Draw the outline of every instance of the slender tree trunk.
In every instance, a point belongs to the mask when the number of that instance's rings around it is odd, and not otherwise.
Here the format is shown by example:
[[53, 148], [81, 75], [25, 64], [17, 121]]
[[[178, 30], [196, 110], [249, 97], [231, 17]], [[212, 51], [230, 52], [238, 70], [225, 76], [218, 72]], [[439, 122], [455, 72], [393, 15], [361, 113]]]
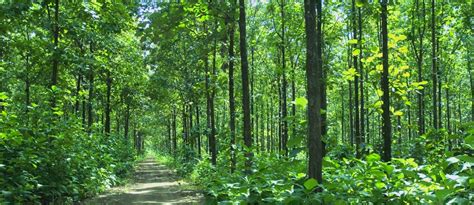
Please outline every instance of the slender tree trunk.
[[26, 72], [25, 75], [25, 115], [27, 119], [27, 123], [29, 123], [28, 115], [30, 103], [30, 89], [31, 85], [30, 78], [29, 76], [30, 72], [29, 52], [26, 54], [25, 63]]
[[[209, 59], [207, 51], [206, 50], [205, 61], [204, 59], [205, 65], [205, 70], [206, 80], [205, 85], [206, 89], [207, 109], [207, 114], [208, 136], [208, 145], [209, 151], [211, 155], [211, 163], [216, 166], [217, 160], [215, 135], [214, 110], [214, 105], [212, 95], [213, 97], [213, 89], [211, 85], [211, 81], [209, 65]], [[207, 27], [205, 29], [207, 32]]]
[[[53, 30], [53, 36], [54, 48], [52, 58], [53, 56], [51, 83], [50, 88], [57, 85], [58, 84], [59, 68], [59, 60], [60, 56], [58, 47], [59, 41], [59, 0], [55, 0], [54, 8], [55, 7]], [[53, 95], [51, 101], [51, 107], [55, 108], [56, 104], [56, 100], [54, 94]]]
[[344, 142], [345, 134], [345, 113], [344, 96], [344, 86], [341, 86], [341, 142], [345, 143]]
[[[229, 123], [230, 135], [231, 165], [231, 172], [233, 173], [235, 169], [236, 164], [235, 147], [236, 140], [235, 139], [235, 107], [234, 84], [234, 36], [235, 32], [234, 25], [234, 19], [231, 19], [229, 27], [229, 46], [228, 50], [229, 60], [229, 68], [228, 72], [229, 83], [228, 87], [229, 91], [228, 90], [229, 96]], [[234, 4], [232, 4], [231, 9], [232, 9], [231, 13], [234, 13]], [[235, 3], [234, 1], [231, 3]]]
[[438, 129], [438, 110], [437, 85], [437, 80], [438, 78], [437, 73], [438, 73], [437, 69], [437, 65], [436, 44], [436, 35], [435, 4], [435, 0], [431, 0], [431, 32], [432, 54], [432, 85], [433, 83], [432, 92], [432, 100], [433, 105], [432, 112], [433, 118], [432, 122], [435, 129]]
[[383, 66], [383, 70], [382, 74], [381, 85], [383, 93], [382, 98], [383, 103], [382, 108], [383, 112], [382, 116], [383, 120], [382, 134], [384, 139], [383, 154], [383, 160], [387, 162], [391, 160], [391, 150], [392, 136], [390, 114], [391, 116], [390, 109], [390, 103], [389, 84], [389, 80], [388, 75], [389, 77], [388, 66], [389, 68], [388, 59], [388, 40], [387, 17], [387, 0], [382, 0], [381, 3], [382, 10], [381, 14], [382, 34], [382, 44]]
[[281, 0], [280, 8], [281, 14], [281, 39], [282, 65], [282, 121], [283, 119], [282, 128], [282, 149], [286, 157], [288, 154], [287, 142], [288, 140], [288, 131], [287, 110], [287, 89], [286, 68], [286, 62], [285, 49], [286, 45], [285, 32], [285, 0]]
[[308, 162], [308, 177], [316, 179], [320, 183], [322, 183], [322, 162], [321, 119], [321, 94], [322, 64], [321, 31], [321, 10], [321, 0], [305, 0], [304, 3], [305, 19], [306, 47], [306, 69], [307, 87], [308, 109], [308, 153], [309, 157]]
[[112, 80], [110, 71], [107, 71], [106, 74], [106, 84], [107, 88], [106, 99], [105, 120], [105, 132], [108, 136], [110, 134], [111, 128], [111, 115], [110, 117], [111, 109], [110, 102], [111, 94]]
[[[292, 80], [291, 84], [292, 98], [292, 102], [294, 102], [295, 102], [296, 98], [296, 75], [295, 71], [297, 62], [294, 62], [292, 66]], [[292, 109], [291, 114], [293, 118], [292, 121], [291, 125], [292, 129], [292, 137], [295, 137], [296, 135], [296, 104], [294, 103], [292, 105]]]
[[468, 53], [467, 61], [468, 67], [467, 65], [469, 75], [470, 83], [471, 102], [471, 121], [474, 121], [474, 85], [473, 72], [474, 72], [472, 68], [471, 67], [471, 56], [469, 55], [469, 51], [467, 51]]
[[173, 155], [176, 156], [177, 150], [177, 130], [176, 119], [177, 115], [176, 113], [176, 109], [177, 108], [173, 107], [172, 120], [172, 131], [173, 135], [172, 137], [173, 143], [172, 148], [173, 146]]
[[199, 104], [199, 100], [198, 100], [195, 107], [196, 115], [197, 132], [197, 147], [199, 159], [201, 156], [201, 136], [200, 119], [200, 115]]
[[[89, 86], [88, 105], [88, 122], [87, 127], [89, 131], [90, 133], [91, 131], [91, 127], [93, 123], [93, 108], [94, 90], [94, 72], [93, 67], [94, 66], [90, 65], [89, 69]], [[93, 44], [91, 41], [90, 46], [90, 52], [92, 55], [94, 51], [93, 47]]]
[[124, 131], [124, 135], [126, 143], [128, 144], [129, 140], [129, 126], [130, 122], [129, 124], [130, 114], [130, 106], [127, 102], [126, 106], [125, 115]]
[[[360, 124], [361, 122], [359, 104], [359, 78], [357, 74], [354, 78], [354, 90], [355, 122], [354, 127], [355, 129], [356, 157], [359, 158], [361, 157], [361, 143]], [[352, 17], [353, 39], [358, 39], [357, 35], [356, 20], [357, 15], [356, 12], [355, 0], [352, 0]], [[357, 73], [361, 73], [360, 72], [358, 65], [358, 57], [357, 55], [353, 55], [353, 68], [356, 69]], [[353, 46], [353, 49], [358, 49], [357, 46]]]
[[354, 124], [353, 107], [352, 88], [352, 84], [349, 80], [348, 82], [349, 90], [349, 109], [350, 127], [350, 144], [352, 148], [354, 145]]
[[[364, 97], [364, 73], [362, 61], [362, 31], [362, 14], [360, 6], [358, 9], [358, 26], [359, 34], [358, 43], [360, 52], [359, 55], [359, 63], [360, 83], [360, 142], [361, 144], [365, 144], [365, 118]], [[364, 152], [364, 147], [366, 147], [362, 145], [361, 149], [362, 155]]]
[[166, 147], [169, 149], [167, 150], [169, 154], [172, 154], [172, 116], [169, 116], [167, 122], [167, 138]]
[[[240, 45], [241, 67], [242, 89], [243, 123], [243, 133], [244, 143], [246, 147], [250, 149], [252, 146], [252, 136], [250, 120], [250, 112], [249, 79], [248, 80], [249, 73], [247, 55], [246, 29], [246, 25], [245, 0], [239, 0], [240, 10], [239, 22], [240, 40]], [[246, 163], [246, 167], [247, 173], [249, 173], [252, 162], [251, 160], [252, 154], [251, 152], [246, 153], [247, 159]]]

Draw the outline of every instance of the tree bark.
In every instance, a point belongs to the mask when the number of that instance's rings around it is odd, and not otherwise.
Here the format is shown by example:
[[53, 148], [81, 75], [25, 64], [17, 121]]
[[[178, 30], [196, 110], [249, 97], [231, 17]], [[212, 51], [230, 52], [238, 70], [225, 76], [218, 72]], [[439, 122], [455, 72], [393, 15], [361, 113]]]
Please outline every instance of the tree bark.
[[[354, 90], [355, 122], [354, 127], [355, 129], [356, 157], [359, 158], [361, 157], [361, 143], [360, 126], [361, 120], [360, 116], [359, 101], [359, 79], [358, 75], [354, 75]], [[353, 39], [358, 39], [357, 34], [356, 22], [356, 18], [357, 16], [355, 6], [355, 0], [352, 0], [352, 17]], [[353, 59], [353, 68], [356, 69], [357, 73], [361, 73], [360, 72], [358, 65], [358, 56], [354, 54]], [[353, 46], [354, 49], [357, 49], [357, 46]]]
[[432, 100], [433, 105], [432, 112], [433, 118], [432, 122], [435, 129], [438, 129], [438, 108], [437, 87], [437, 80], [438, 78], [437, 73], [438, 73], [437, 69], [437, 65], [436, 44], [436, 35], [435, 4], [435, 0], [431, 0], [431, 32], [432, 54], [432, 85], [433, 83], [432, 90]]
[[322, 77], [321, 40], [321, 0], [304, 0], [306, 44], [306, 73], [307, 83], [308, 113], [308, 153], [309, 157], [308, 162], [308, 177], [316, 179], [320, 183], [322, 183], [322, 153], [321, 130], [322, 129], [321, 122], [321, 81]]
[[[93, 107], [94, 89], [94, 74], [93, 65], [90, 65], [89, 69], [89, 86], [88, 105], [88, 122], [87, 126], [90, 133], [93, 122]], [[91, 55], [92, 55], [94, 51], [93, 47], [93, 43], [91, 41], [90, 46], [90, 51]]]
[[[52, 72], [50, 89], [58, 84], [59, 68], [59, 58], [60, 58], [58, 45], [59, 43], [59, 0], [55, 0], [55, 4], [54, 5], [55, 9], [54, 18], [53, 36], [54, 48], [52, 67]], [[53, 95], [51, 101], [51, 107], [55, 108], [56, 104], [56, 100], [54, 94]]]
[[281, 127], [282, 125], [282, 149], [284, 153], [285, 156], [289, 155], [288, 154], [287, 142], [288, 140], [288, 131], [287, 110], [287, 89], [286, 68], [286, 62], [285, 49], [286, 45], [285, 32], [285, 0], [280, 0], [282, 1], [280, 5], [281, 17], [281, 39], [282, 65], [282, 119], [283, 121]]
[[106, 92], [106, 98], [105, 117], [105, 133], [106, 135], [110, 135], [111, 127], [111, 116], [110, 118], [111, 109], [110, 102], [111, 98], [111, 94], [112, 80], [110, 71], [109, 69], [106, 73], [106, 87], [107, 85]]
[[381, 3], [382, 10], [381, 14], [382, 44], [383, 68], [381, 83], [383, 93], [382, 98], [383, 103], [382, 108], [383, 112], [382, 116], [383, 120], [382, 135], [384, 139], [383, 154], [383, 160], [387, 162], [391, 160], [391, 153], [392, 133], [390, 114], [391, 116], [390, 109], [390, 105], [389, 82], [389, 77], [388, 66], [389, 68], [388, 59], [388, 40], [387, 17], [387, 0], [382, 0]]
[[[239, 20], [240, 42], [240, 47], [241, 67], [242, 89], [243, 128], [243, 133], [244, 143], [247, 148], [250, 149], [252, 148], [252, 138], [250, 116], [250, 107], [249, 84], [249, 72], [247, 54], [246, 28], [246, 24], [245, 1], [243, 0], [239, 0]], [[247, 173], [249, 173], [252, 162], [251, 158], [253, 153], [247, 151], [246, 155], [247, 159], [245, 164]]]

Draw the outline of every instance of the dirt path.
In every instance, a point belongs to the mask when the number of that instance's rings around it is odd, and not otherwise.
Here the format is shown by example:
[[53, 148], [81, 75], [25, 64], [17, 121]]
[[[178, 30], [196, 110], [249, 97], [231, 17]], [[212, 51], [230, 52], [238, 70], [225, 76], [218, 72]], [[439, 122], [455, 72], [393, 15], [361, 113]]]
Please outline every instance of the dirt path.
[[117, 187], [110, 190], [106, 193], [83, 203], [87, 205], [100, 204], [162, 204], [166, 205], [171, 204], [204, 204], [204, 200], [203, 196], [195, 191], [186, 189], [186, 182], [180, 181], [174, 172], [165, 166], [157, 163], [156, 160], [150, 157], [140, 163], [133, 177], [133, 183], [122, 187]]

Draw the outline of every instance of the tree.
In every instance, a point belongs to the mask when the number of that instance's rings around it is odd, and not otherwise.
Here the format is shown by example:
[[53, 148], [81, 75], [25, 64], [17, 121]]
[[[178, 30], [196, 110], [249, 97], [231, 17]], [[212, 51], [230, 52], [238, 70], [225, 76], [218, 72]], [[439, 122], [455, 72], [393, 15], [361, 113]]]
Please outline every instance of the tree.
[[[249, 74], [247, 54], [246, 28], [246, 24], [245, 1], [243, 0], [239, 0], [239, 21], [240, 43], [241, 70], [242, 86], [242, 98], [243, 120], [243, 133], [244, 143], [247, 148], [251, 150], [252, 144], [252, 134], [250, 116], [250, 105], [249, 82], [249, 77], [248, 79]], [[251, 158], [250, 160], [252, 154], [249, 152], [245, 155], [247, 156], [246, 167], [248, 169], [250, 169], [251, 163]]]
[[391, 160], [391, 146], [392, 140], [390, 112], [390, 101], [389, 78], [389, 73], [388, 69], [389, 65], [388, 52], [388, 39], [387, 18], [388, 14], [387, 9], [387, 0], [381, 0], [381, 24], [382, 46], [382, 56], [383, 60], [382, 61], [383, 67], [381, 83], [382, 93], [383, 91], [382, 100], [383, 101], [382, 108], [383, 112], [382, 114], [383, 122], [382, 133], [384, 141], [383, 150], [383, 160], [387, 162]]
[[236, 163], [235, 148], [236, 144], [235, 133], [235, 107], [234, 84], [234, 42], [235, 34], [234, 21], [235, 1], [231, 1], [230, 14], [227, 18], [228, 26], [229, 45], [228, 52], [228, 56], [229, 60], [228, 65], [228, 82], [229, 104], [229, 120], [230, 138], [231, 160], [231, 173], [235, 170]]
[[305, 23], [306, 43], [306, 80], [307, 78], [306, 88], [308, 103], [308, 156], [309, 154], [308, 163], [308, 177], [316, 179], [320, 183], [322, 183], [322, 153], [321, 130], [322, 126], [321, 121], [321, 81], [322, 77], [321, 40], [321, 6], [322, 2], [319, 0], [304, 0]]

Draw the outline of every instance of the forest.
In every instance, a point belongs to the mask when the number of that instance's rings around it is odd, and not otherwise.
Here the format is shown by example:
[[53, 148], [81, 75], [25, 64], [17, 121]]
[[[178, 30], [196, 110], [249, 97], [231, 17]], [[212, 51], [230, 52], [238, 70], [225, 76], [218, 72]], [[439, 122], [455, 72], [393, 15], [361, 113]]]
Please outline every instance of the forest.
[[157, 180], [168, 171], [181, 180], [169, 184], [192, 189], [203, 198], [186, 204], [474, 204], [474, 71], [471, 63], [474, 49], [474, 4], [472, 0], [258, 0], [121, 1], [101, 0], [68, 1], [54, 0], [0, 1], [0, 176], [0, 204], [103, 204], [86, 201], [117, 187], [125, 186], [139, 175], [139, 183], [155, 182], [154, 187], [122, 200], [123, 194], [110, 196], [109, 204], [183, 204], [163, 198], [188, 192]]

